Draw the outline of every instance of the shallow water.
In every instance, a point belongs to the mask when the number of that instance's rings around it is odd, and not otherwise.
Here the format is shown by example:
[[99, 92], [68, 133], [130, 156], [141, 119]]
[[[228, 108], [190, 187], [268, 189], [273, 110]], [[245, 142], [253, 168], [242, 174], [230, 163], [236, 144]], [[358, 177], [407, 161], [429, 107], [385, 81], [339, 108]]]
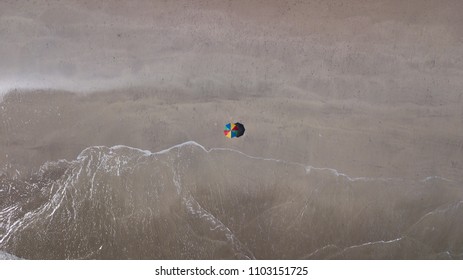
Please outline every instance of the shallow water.
[[440, 178], [425, 178], [422, 182], [389, 178], [350, 178], [331, 169], [308, 167], [301, 164], [250, 156], [231, 149], [206, 149], [196, 142], [187, 142], [161, 152], [153, 153], [124, 146], [107, 147], [99, 146], [86, 148], [74, 161], [47, 162], [34, 176], [24, 181], [1, 178], [1, 230], [0, 249], [24, 258], [41, 259], [264, 259], [357, 259], [392, 259], [461, 258], [463, 251], [463, 190], [460, 184]]

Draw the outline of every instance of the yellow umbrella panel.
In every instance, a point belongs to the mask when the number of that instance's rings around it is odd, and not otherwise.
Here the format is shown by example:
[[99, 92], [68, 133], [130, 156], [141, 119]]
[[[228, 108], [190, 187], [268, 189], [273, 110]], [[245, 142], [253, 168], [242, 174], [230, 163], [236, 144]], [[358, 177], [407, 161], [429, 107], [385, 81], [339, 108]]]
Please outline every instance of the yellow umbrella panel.
[[240, 123], [229, 123], [225, 125], [224, 130], [224, 135], [228, 138], [235, 138], [239, 137], [243, 135], [245, 130], [244, 125]]

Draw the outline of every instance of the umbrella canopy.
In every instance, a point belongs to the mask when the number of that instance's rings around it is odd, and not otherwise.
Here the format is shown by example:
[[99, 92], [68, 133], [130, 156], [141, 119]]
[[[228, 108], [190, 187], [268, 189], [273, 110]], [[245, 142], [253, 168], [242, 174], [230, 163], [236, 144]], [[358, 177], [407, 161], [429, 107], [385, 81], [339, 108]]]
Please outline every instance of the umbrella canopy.
[[243, 135], [245, 131], [244, 125], [238, 122], [236, 123], [229, 123], [225, 125], [224, 131], [224, 135], [228, 138], [235, 138], [239, 137]]

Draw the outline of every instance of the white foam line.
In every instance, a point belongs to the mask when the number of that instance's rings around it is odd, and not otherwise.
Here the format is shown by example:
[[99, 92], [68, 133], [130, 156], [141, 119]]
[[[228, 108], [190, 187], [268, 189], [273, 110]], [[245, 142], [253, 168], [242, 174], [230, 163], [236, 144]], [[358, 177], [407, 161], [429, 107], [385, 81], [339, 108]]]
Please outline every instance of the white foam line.
[[311, 257], [320, 251], [322, 251], [326, 249], [327, 248], [337, 248], [335, 249], [339, 248], [335, 245], [333, 244], [328, 244], [321, 248], [317, 249], [311, 253], [308, 253], [310, 254], [304, 256], [303, 259], [307, 259]]
[[387, 241], [382, 240], [376, 241], [368, 242], [358, 245], [354, 245], [347, 248], [345, 249], [349, 249], [356, 248], [366, 246], [378, 244], [387, 244], [399, 241], [403, 239], [403, 237], [400, 237], [395, 239], [389, 240], [385, 240]]
[[[147, 156], [165, 154], [175, 149], [178, 149], [187, 146], [192, 145], [198, 147], [203, 150], [207, 153], [214, 151], [227, 151], [237, 153], [249, 158], [257, 160], [270, 161], [292, 165], [299, 166], [305, 169], [308, 174], [312, 170], [327, 171], [336, 176], [344, 178], [349, 181], [353, 182], [358, 181], [406, 181], [400, 178], [366, 177], [352, 177], [333, 168], [323, 167], [316, 167], [295, 162], [272, 158], [268, 158], [256, 156], [249, 155], [241, 151], [235, 149], [227, 148], [213, 148], [207, 149], [202, 145], [194, 141], [190, 140], [170, 147], [166, 149], [157, 152], [153, 152], [123, 145], [116, 145], [110, 148], [111, 150], [115, 150], [123, 148], [137, 151], [142, 153]], [[424, 179], [420, 182], [425, 182], [432, 179], [438, 179], [450, 182], [456, 183], [456, 181], [448, 179], [443, 177], [437, 176], [429, 176]], [[93, 146], [99, 148], [107, 148], [104, 146]]]
[[381, 180], [398, 180], [400, 179], [388, 178], [379, 178], [357, 177], [353, 178], [343, 173], [338, 172], [336, 169], [328, 168], [319, 168], [305, 165], [300, 163], [282, 160], [281, 159], [269, 158], [255, 156], [249, 155], [241, 151], [235, 149], [227, 148], [213, 148], [207, 149], [202, 145], [194, 141], [188, 141], [183, 143], [175, 145], [169, 148], [156, 152], [151, 152], [147, 150], [144, 150], [123, 145], [117, 145], [110, 148], [113, 149], [119, 149], [124, 148], [138, 151], [148, 156], [153, 155], [159, 155], [164, 154], [176, 149], [191, 145], [196, 146], [208, 153], [215, 151], [225, 151], [237, 153], [249, 158], [257, 160], [270, 161], [292, 165], [301, 166], [308, 173], [312, 170], [328, 171], [333, 174], [339, 177], [343, 177], [350, 181]]
[[0, 210], [0, 215], [3, 215], [9, 213], [9, 212], [14, 210], [18, 208], [18, 205], [17, 204], [13, 204], [13, 205], [7, 207], [1, 211]]
[[123, 145], [117, 145], [112, 147], [111, 149], [127, 148], [128, 149], [136, 150], [145, 154], [146, 155], [158, 155], [167, 153], [175, 149], [181, 148], [186, 146], [191, 145], [198, 147], [208, 153], [215, 151], [226, 151], [240, 154], [248, 158], [257, 160], [270, 161], [292, 165], [299, 166], [303, 168], [308, 174], [312, 170], [324, 171], [328, 171], [334, 175], [338, 177], [342, 177], [350, 181], [374, 181], [372, 180], [389, 181], [393, 180], [396, 181], [403, 181], [403, 179], [397, 178], [384, 178], [362, 177], [351, 177], [344, 173], [342, 173], [337, 170], [332, 168], [320, 167], [315, 167], [296, 162], [288, 161], [279, 159], [262, 157], [249, 155], [241, 151], [235, 149], [227, 148], [213, 148], [207, 149], [202, 145], [194, 141], [186, 141], [186, 142], [172, 146], [172, 147], [156, 152], [151, 152], [147, 150], [143, 150], [136, 148], [130, 147]]
[[422, 222], [425, 218], [431, 215], [433, 215], [437, 213], [444, 213], [452, 209], [456, 209], [457, 208], [461, 205], [463, 205], [463, 200], [455, 203], [453, 203], [444, 208], [442, 208], [443, 205], [440, 206], [429, 212], [425, 214], [413, 224], [411, 225], [407, 231], [409, 231], [415, 226]]
[[[333, 168], [321, 167], [316, 167], [296, 162], [287, 161], [279, 159], [269, 158], [254, 156], [249, 155], [241, 151], [235, 149], [227, 148], [212, 148], [208, 150], [201, 145], [193, 141], [190, 141], [185, 143], [193, 142], [207, 152], [216, 151], [228, 151], [238, 153], [249, 158], [259, 160], [270, 161], [303, 167], [306, 171], [306, 173], [310, 173], [311, 170], [328, 171], [332, 174], [336, 176], [345, 178], [349, 181], [405, 181], [400, 178], [384, 178], [380, 177], [376, 178], [372, 177], [351, 177], [344, 173], [342, 173], [337, 170]], [[425, 178], [436, 178], [444, 180], [450, 182], [455, 182], [453, 181], [442, 177], [436, 176], [435, 176]]]
[[123, 145], [115, 145], [117, 146], [113, 146], [110, 148], [111, 150], [126, 149], [134, 150], [142, 153], [146, 155], [150, 155], [154, 154], [152, 152], [147, 150], [143, 150], [138, 148], [131, 147]]
[[426, 182], [434, 179], [441, 180], [449, 182], [455, 183], [457, 182], [452, 180], [439, 176], [430, 176], [428, 177], [424, 178], [426, 179], [421, 180], [421, 182]]
[[214, 231], [223, 234], [229, 244], [231, 245], [236, 256], [241, 256], [247, 259], [255, 259], [255, 257], [249, 249], [245, 246], [239, 240], [230, 229], [211, 213], [203, 208], [194, 198], [191, 194], [187, 194], [187, 195], [183, 197], [183, 203], [188, 211], [193, 217], [197, 217], [208, 222], [210, 231]]
[[345, 248], [340, 252], [333, 255], [334, 256], [340, 255], [348, 250], [361, 247], [373, 245], [380, 244], [388, 244], [393, 243], [399, 241], [403, 239], [403, 236], [400, 237], [395, 239], [389, 240], [385, 240], [373, 241], [364, 243], [357, 245], [353, 245]]

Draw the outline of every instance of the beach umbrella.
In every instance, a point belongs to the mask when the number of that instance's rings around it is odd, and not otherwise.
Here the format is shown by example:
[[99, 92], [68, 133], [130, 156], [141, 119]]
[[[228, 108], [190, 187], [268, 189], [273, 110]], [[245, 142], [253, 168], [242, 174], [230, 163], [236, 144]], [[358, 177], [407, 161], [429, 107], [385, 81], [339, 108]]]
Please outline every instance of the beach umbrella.
[[228, 138], [234, 138], [239, 137], [243, 135], [245, 131], [244, 125], [238, 122], [236, 123], [229, 123], [225, 125], [224, 131], [224, 135]]

